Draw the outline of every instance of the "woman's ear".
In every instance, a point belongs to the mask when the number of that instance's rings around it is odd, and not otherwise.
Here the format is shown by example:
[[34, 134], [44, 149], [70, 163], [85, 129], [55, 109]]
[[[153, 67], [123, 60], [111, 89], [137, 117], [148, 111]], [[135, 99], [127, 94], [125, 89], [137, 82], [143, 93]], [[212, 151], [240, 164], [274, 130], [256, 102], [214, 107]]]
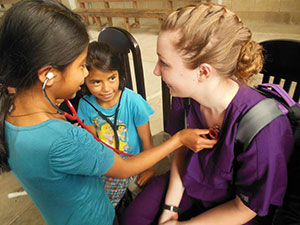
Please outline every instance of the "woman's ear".
[[42, 84], [46, 81], [47, 78], [48, 80], [46, 85], [48, 86], [52, 86], [54, 82], [55, 72], [53, 71], [53, 67], [51, 66], [45, 66], [41, 68], [38, 71], [38, 78]]
[[204, 63], [200, 65], [197, 69], [198, 80], [200, 81], [200, 82], [205, 80], [209, 78], [210, 77], [212, 72], [212, 68], [210, 64]]

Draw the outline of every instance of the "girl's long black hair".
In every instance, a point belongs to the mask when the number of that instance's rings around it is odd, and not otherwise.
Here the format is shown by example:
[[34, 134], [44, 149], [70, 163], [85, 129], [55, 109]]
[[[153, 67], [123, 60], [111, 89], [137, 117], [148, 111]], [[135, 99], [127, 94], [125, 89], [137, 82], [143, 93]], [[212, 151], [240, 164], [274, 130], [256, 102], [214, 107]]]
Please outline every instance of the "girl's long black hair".
[[13, 98], [13, 94], [8, 94], [8, 87], [15, 88], [17, 92], [31, 87], [37, 80], [37, 71], [46, 65], [50, 65], [59, 70], [62, 71], [77, 58], [80, 54], [88, 45], [89, 39], [86, 27], [79, 16], [63, 5], [53, 0], [22, 0], [10, 8], [2, 18], [0, 30], [0, 172], [9, 170], [8, 159], [8, 152], [5, 140], [5, 118]]

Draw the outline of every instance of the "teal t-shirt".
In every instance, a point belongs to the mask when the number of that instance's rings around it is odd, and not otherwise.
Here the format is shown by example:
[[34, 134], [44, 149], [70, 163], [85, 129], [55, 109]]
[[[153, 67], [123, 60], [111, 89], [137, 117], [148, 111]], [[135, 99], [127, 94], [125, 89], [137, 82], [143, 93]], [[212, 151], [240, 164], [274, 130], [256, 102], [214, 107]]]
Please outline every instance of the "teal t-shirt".
[[9, 164], [13, 173], [29, 195], [41, 213], [44, 219], [48, 225], [64, 225], [68, 224], [73, 225], [110, 225], [113, 223], [115, 212], [103, 187], [102, 181], [98, 176], [104, 174], [110, 169], [114, 162], [114, 152], [110, 149], [97, 141], [86, 131], [67, 122], [58, 120], [48, 120], [37, 125], [25, 127], [17, 127], [7, 122], [5, 125], [6, 139], [9, 152]]

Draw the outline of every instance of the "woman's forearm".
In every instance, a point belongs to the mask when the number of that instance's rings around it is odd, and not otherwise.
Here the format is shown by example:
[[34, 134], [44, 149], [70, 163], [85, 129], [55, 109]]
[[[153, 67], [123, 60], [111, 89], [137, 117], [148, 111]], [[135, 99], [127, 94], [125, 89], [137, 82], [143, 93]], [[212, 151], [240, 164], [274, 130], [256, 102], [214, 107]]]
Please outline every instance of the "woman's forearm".
[[184, 187], [182, 181], [182, 177], [184, 170], [184, 165], [185, 151], [184, 147], [180, 147], [175, 153], [172, 162], [169, 185], [165, 200], [165, 204], [178, 207], [180, 203], [184, 189]]
[[180, 222], [179, 223], [179, 224], [186, 225], [225, 225], [223, 224], [238, 225], [244, 224], [246, 223], [256, 216], [256, 213], [249, 208], [243, 204], [238, 195], [235, 199], [213, 208], [195, 217], [188, 221]]

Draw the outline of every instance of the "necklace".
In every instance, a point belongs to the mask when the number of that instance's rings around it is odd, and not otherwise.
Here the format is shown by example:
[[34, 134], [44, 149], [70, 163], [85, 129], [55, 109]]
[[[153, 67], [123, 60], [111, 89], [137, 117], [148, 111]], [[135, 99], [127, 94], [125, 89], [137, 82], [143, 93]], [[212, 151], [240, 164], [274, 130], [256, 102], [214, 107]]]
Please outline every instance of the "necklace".
[[42, 113], [53, 115], [59, 113], [57, 112], [53, 112], [41, 111], [29, 113], [16, 115], [11, 115], [11, 114], [15, 109], [15, 105], [13, 104], [11, 104], [8, 110], [8, 115], [11, 117], [22, 117], [29, 116]]
[[25, 114], [14, 115], [11, 115], [9, 112], [9, 116], [11, 117], [21, 117], [30, 116], [36, 114], [44, 113], [52, 115], [57, 114], [57, 112], [49, 112], [42, 111], [38, 112], [34, 112]]

